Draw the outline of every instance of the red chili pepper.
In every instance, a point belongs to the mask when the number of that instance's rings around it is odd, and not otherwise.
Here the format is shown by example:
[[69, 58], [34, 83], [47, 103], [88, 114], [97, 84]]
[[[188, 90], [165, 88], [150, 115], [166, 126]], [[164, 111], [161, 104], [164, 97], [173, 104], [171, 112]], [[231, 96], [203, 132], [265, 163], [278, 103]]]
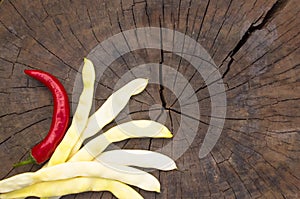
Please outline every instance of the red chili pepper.
[[36, 163], [40, 164], [43, 163], [49, 159], [64, 136], [66, 132], [69, 122], [70, 114], [70, 110], [68, 97], [66, 92], [63, 86], [59, 81], [59, 80], [52, 75], [46, 72], [39, 70], [23, 70], [26, 74], [38, 80], [46, 86], [47, 86], [53, 95], [54, 107], [51, 126], [49, 131], [45, 139], [31, 149], [31, 155], [30, 159], [24, 161], [16, 164], [13, 166], [19, 166], [32, 163]]

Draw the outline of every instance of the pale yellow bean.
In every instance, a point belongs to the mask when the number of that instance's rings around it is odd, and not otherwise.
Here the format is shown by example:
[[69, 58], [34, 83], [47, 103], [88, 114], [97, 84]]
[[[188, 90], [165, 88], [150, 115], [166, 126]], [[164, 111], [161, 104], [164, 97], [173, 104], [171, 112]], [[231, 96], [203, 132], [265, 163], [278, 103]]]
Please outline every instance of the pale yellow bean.
[[83, 84], [84, 85], [83, 90], [79, 99], [78, 105], [75, 114], [74, 112], [72, 123], [63, 139], [56, 149], [48, 162], [47, 166], [51, 166], [65, 162], [68, 158], [72, 149], [76, 143], [83, 131], [86, 126], [91, 107], [92, 107], [92, 103], [94, 90], [95, 74], [93, 63], [89, 60], [85, 58], [84, 61], [84, 65], [82, 70], [82, 74]]
[[160, 192], [160, 183], [155, 177], [148, 173], [131, 167], [118, 165], [119, 166], [110, 167], [102, 164], [98, 162], [90, 161], [88, 162], [69, 162], [57, 165], [51, 167], [43, 168], [35, 172], [30, 172], [19, 174], [9, 178], [0, 181], [0, 193], [4, 193], [20, 189], [33, 184], [45, 181], [51, 181], [67, 179], [77, 177], [98, 177], [121, 181], [127, 184], [135, 186], [145, 190]]
[[132, 166], [146, 168], [152, 168], [166, 171], [175, 169], [177, 168], [175, 162], [169, 157], [163, 154], [158, 153], [156, 152], [145, 150], [128, 150], [123, 149], [119, 150], [113, 150], [101, 153], [99, 156], [97, 156], [95, 161], [101, 162], [105, 165], [119, 165]]
[[127, 122], [114, 127], [90, 141], [68, 161], [74, 162], [79, 161], [89, 161], [95, 159], [99, 154], [105, 150], [105, 149], [110, 143], [117, 142], [130, 138], [150, 137], [155, 138], [171, 138], [172, 136], [171, 132], [163, 125], [157, 122], [149, 120], [132, 120], [134, 121]]
[[18, 198], [31, 196], [40, 197], [49, 197], [61, 195], [61, 196], [71, 194], [73, 194], [90, 191], [108, 191], [120, 199], [142, 199], [143, 197], [137, 192], [126, 184], [117, 181], [106, 179], [101, 178], [83, 177], [79, 177], [73, 178], [63, 180], [43, 182], [37, 183], [18, 190], [2, 194], [0, 194], [0, 199]]

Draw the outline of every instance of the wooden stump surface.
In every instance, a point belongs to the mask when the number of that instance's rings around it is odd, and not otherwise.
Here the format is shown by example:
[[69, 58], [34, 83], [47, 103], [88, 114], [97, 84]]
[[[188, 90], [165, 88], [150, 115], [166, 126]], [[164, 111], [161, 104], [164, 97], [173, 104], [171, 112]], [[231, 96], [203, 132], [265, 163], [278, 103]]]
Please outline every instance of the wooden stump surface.
[[[30, 165], [14, 169], [12, 165], [17, 162], [26, 159], [31, 147], [43, 139], [48, 131], [51, 121], [53, 104], [51, 95], [45, 86], [23, 74], [24, 69], [39, 69], [47, 71], [58, 77], [65, 87], [71, 100], [75, 80], [84, 56], [88, 55], [93, 48], [106, 39], [120, 32], [140, 27], [164, 27], [184, 33], [199, 42], [211, 56], [216, 64], [226, 86], [227, 104], [227, 111], [225, 123], [221, 136], [214, 148], [205, 158], [199, 159], [198, 154], [211, 117], [210, 98], [208, 90], [203, 78], [187, 61], [172, 53], [153, 49], [141, 49], [124, 55], [110, 65], [98, 82], [95, 97], [95, 109], [99, 107], [112, 92], [115, 84], [123, 74], [138, 65], [148, 63], [158, 63], [168, 65], [188, 79], [196, 93], [201, 116], [195, 138], [185, 153], [176, 161], [179, 170], [167, 172], [151, 172], [161, 181], [161, 194], [137, 190], [146, 198], [300, 198], [300, 136], [300, 49], [300, 6], [297, 0], [171, 0], [123, 0], [33, 1], [3, 0], [0, 6], [0, 156], [1, 163], [0, 172], [1, 179], [23, 172], [36, 170], [41, 167]], [[166, 126], [176, 134], [181, 118], [190, 117], [189, 113], [182, 113], [172, 90], [151, 83], [143, 93], [134, 97], [129, 104], [129, 113], [124, 113], [117, 119], [122, 122], [127, 120], [126, 115], [134, 119], [144, 119], [155, 118], [159, 121], [164, 119]], [[119, 147], [128, 148], [158, 150], [168, 144], [171, 140], [157, 139], [136, 139], [119, 143]], [[114, 198], [109, 192], [89, 193], [65, 196], [64, 198]], [[168, 81], [168, 76], [160, 71], [159, 78], [163, 81]], [[165, 110], [159, 111], [162, 106]]]

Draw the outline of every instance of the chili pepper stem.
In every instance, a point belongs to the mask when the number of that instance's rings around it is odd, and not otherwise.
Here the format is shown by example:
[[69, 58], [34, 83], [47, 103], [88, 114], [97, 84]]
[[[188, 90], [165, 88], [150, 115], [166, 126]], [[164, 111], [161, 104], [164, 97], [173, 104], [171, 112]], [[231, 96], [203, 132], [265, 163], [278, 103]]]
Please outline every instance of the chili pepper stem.
[[36, 163], [35, 159], [31, 156], [26, 160], [22, 161], [13, 165], [14, 168], [25, 165], [30, 164], [35, 164]]

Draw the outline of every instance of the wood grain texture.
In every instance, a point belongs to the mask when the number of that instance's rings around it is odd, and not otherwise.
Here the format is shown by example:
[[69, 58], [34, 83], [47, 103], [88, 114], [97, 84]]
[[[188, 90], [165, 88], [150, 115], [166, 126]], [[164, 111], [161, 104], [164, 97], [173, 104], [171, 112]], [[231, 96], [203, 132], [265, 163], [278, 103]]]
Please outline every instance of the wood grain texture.
[[[152, 26], [173, 29], [183, 33], [198, 41], [208, 52], [215, 62], [226, 86], [227, 104], [227, 114], [224, 128], [220, 138], [210, 154], [199, 160], [198, 153], [211, 117], [210, 98], [208, 90], [202, 77], [187, 61], [172, 53], [153, 49], [142, 49], [124, 55], [110, 65], [98, 82], [94, 98], [95, 108], [99, 107], [112, 92], [115, 84], [123, 74], [138, 65], [148, 63], [158, 63], [168, 65], [188, 79], [196, 94], [201, 115], [200, 124], [194, 140], [187, 151], [176, 161], [180, 170], [168, 172], [152, 172], [160, 180], [162, 189], [160, 194], [137, 190], [146, 198], [300, 198], [300, 192], [300, 55], [300, 13], [300, 6], [298, 0], [171, 0], [128, 0], [28, 1], [4, 0], [0, 5], [0, 157], [1, 161], [0, 174], [1, 179], [23, 172], [37, 170], [41, 166], [26, 166], [13, 169], [13, 164], [26, 158], [30, 148], [43, 139], [50, 126], [52, 113], [52, 102], [51, 95], [45, 87], [38, 82], [24, 75], [23, 69], [40, 69], [52, 73], [64, 84], [71, 100], [75, 79], [83, 59], [99, 43], [116, 34], [129, 29]], [[144, 92], [130, 100], [128, 112], [123, 111], [117, 119], [118, 122], [128, 121], [129, 117], [136, 119], [155, 119], [162, 122], [176, 134], [182, 117], [190, 118], [189, 113], [181, 113], [181, 108], [172, 90], [151, 83]], [[171, 141], [161, 139], [135, 139], [116, 144], [120, 147], [129, 148], [159, 150]], [[67, 199], [76, 198], [114, 198], [109, 192], [93, 193], [88, 192], [63, 197]], [[157, 70], [161, 81], [168, 81], [168, 73]]]

